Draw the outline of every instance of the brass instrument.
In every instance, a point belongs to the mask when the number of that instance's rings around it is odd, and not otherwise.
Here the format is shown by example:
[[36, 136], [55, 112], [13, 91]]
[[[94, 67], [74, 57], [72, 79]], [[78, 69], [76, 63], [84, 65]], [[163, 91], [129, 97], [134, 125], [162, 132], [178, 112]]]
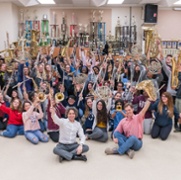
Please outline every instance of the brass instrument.
[[83, 73], [78, 74], [75, 78], [74, 76], [74, 83], [81, 84], [83, 84], [87, 79], [87, 75]]
[[39, 92], [37, 97], [40, 102], [44, 102], [45, 101], [47, 97], [46, 97], [45, 93], [41, 92]]
[[179, 85], [178, 72], [179, 74], [178, 67], [180, 66], [181, 62], [181, 50], [180, 50], [177, 61], [176, 60], [175, 58], [172, 58], [172, 65], [171, 80], [171, 88], [175, 90], [178, 86]]
[[122, 110], [122, 106], [121, 105], [117, 105], [116, 107], [116, 111], [121, 111]]
[[153, 60], [151, 60], [149, 65], [147, 65], [147, 67], [150, 73], [151, 72], [152, 74], [156, 74], [160, 73], [162, 66], [159, 60], [155, 59]]
[[7, 70], [8, 72], [12, 72], [14, 68], [14, 63], [12, 63], [12, 61], [14, 58], [14, 49], [10, 48], [6, 50], [5, 57], [5, 62], [7, 66]]
[[150, 99], [151, 98], [154, 102], [157, 98], [156, 88], [154, 86], [153, 82], [150, 80], [145, 80], [143, 81], [142, 81], [136, 85], [136, 89], [140, 90], [144, 90], [148, 95]]
[[3, 53], [6, 52], [6, 49], [1, 51], [0, 52], [1, 55]]
[[96, 90], [96, 94], [100, 100], [101, 99], [102, 99], [107, 103], [111, 93], [112, 93], [111, 89], [107, 86], [99, 86], [101, 87], [98, 86]]
[[70, 45], [71, 40], [70, 38], [66, 46], [63, 47], [61, 52], [61, 56], [64, 57], [66, 56], [67, 49], [68, 49]]
[[[121, 57], [117, 60], [119, 60], [119, 65], [118, 70], [120, 70], [120, 72], [117, 71], [116, 75], [117, 73], [117, 82], [121, 81], [120, 80], [121, 74], [122, 73], [121, 70], [122, 70], [121, 67], [123, 64], [123, 59]], [[113, 72], [114, 74], [114, 71]]]
[[19, 48], [18, 47], [18, 42], [16, 41], [12, 43], [15, 49]]
[[159, 53], [158, 44], [158, 40], [160, 40], [161, 41], [159, 37], [158, 38], [158, 33], [156, 33], [156, 31], [152, 29], [143, 30], [145, 31], [145, 54], [148, 54], [149, 52], [150, 58], [155, 58], [157, 57]]
[[55, 94], [55, 99], [56, 103], [58, 103], [64, 100], [64, 94], [60, 92], [59, 92]]
[[37, 37], [39, 33], [39, 31], [33, 30], [32, 31], [32, 36], [31, 43], [30, 47], [31, 45], [30, 53], [32, 57], [32, 58], [36, 58], [38, 54], [38, 44]]

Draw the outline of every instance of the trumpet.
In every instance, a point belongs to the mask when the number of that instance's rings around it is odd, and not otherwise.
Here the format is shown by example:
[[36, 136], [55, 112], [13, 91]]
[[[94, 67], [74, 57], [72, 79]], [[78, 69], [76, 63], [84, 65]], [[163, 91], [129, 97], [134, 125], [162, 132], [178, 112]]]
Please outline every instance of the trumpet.
[[44, 102], [45, 101], [47, 97], [46, 97], [45, 93], [41, 92], [39, 92], [38, 95], [38, 97], [37, 97], [40, 102]]
[[59, 92], [55, 94], [55, 99], [56, 103], [58, 103], [64, 100], [64, 94], [60, 92]]
[[116, 107], [116, 111], [118, 111], [122, 110], [122, 106], [121, 105], [117, 105]]

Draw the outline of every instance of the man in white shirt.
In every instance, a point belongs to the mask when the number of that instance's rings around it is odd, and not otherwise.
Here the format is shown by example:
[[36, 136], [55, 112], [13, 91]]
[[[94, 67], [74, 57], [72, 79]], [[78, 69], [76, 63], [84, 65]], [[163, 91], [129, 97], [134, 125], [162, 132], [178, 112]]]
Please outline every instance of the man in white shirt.
[[[65, 159], [69, 161], [72, 160], [80, 160], [87, 161], [87, 159], [85, 155], [82, 155], [82, 153], [87, 152], [89, 149], [89, 147], [83, 143], [85, 143], [85, 135], [84, 135], [82, 127], [79, 122], [78, 123], [75, 119], [77, 115], [77, 109], [73, 107], [68, 108], [66, 112], [67, 119], [63, 118], [57, 118], [59, 117], [55, 114], [55, 110], [52, 106], [50, 109], [50, 110], [53, 121], [58, 125], [59, 125], [59, 142], [53, 151], [55, 154], [59, 155], [59, 160], [61, 163], [63, 159]], [[78, 144], [76, 140], [77, 135], [78, 135], [80, 139], [80, 143]]]

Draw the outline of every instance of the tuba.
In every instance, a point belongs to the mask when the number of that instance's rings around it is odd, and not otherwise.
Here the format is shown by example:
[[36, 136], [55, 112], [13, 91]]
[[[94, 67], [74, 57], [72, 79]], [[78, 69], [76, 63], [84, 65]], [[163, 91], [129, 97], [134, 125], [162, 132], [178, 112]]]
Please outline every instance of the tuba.
[[157, 98], [157, 94], [156, 89], [154, 86], [153, 82], [150, 80], [144, 80], [142, 81], [136, 85], [136, 89], [140, 90], [144, 90], [148, 95], [150, 99], [151, 98], [154, 102]]
[[36, 58], [38, 54], [38, 44], [37, 37], [39, 33], [39, 31], [33, 30], [31, 31], [32, 35], [31, 37], [32, 37], [31, 41], [31, 45], [29, 46], [31, 46], [30, 53], [32, 57], [32, 58]]
[[64, 94], [60, 92], [59, 92], [55, 94], [55, 102], [58, 103], [64, 100]]
[[178, 86], [179, 85], [178, 72], [179, 74], [178, 67], [180, 66], [181, 62], [181, 50], [180, 50], [177, 61], [176, 60], [175, 58], [172, 58], [172, 65], [171, 80], [171, 88], [175, 90]]
[[150, 58], [152, 58], [152, 59], [157, 57], [159, 53], [158, 44], [158, 39], [161, 43], [161, 39], [158, 37], [158, 33], [153, 29], [148, 29], [143, 31], [145, 31], [145, 54], [149, 54], [148, 53], [150, 54]]

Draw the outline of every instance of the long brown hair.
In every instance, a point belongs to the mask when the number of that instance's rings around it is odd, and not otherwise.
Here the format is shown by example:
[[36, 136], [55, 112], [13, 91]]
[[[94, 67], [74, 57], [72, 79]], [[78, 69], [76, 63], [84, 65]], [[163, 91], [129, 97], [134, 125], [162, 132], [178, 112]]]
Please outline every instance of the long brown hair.
[[[168, 111], [167, 112], [169, 117], [172, 118], [174, 113], [174, 108], [173, 99], [170, 93], [168, 92], [164, 92], [162, 95], [166, 96], [168, 98], [168, 102], [167, 105]], [[163, 113], [163, 109], [164, 103], [163, 105], [162, 98], [159, 102], [158, 106], [158, 110], [159, 114], [162, 114]]]
[[88, 105], [87, 106], [87, 101], [90, 99], [92, 102], [92, 98], [87, 98], [86, 100], [85, 111], [84, 115], [86, 119], [88, 117], [90, 113], [90, 109]]
[[[11, 101], [10, 108], [13, 110], [16, 110], [20, 112], [22, 111], [22, 104], [20, 99], [19, 98], [15, 98]], [[16, 99], [17, 100], [19, 101], [19, 105], [17, 109], [14, 109], [13, 104], [13, 103]]]
[[97, 123], [98, 124], [101, 122], [107, 123], [108, 119], [108, 117], [106, 105], [104, 101], [105, 100], [99, 100], [96, 105], [96, 108], [98, 103], [101, 102], [102, 104], [102, 110], [98, 110], [97, 108]]

